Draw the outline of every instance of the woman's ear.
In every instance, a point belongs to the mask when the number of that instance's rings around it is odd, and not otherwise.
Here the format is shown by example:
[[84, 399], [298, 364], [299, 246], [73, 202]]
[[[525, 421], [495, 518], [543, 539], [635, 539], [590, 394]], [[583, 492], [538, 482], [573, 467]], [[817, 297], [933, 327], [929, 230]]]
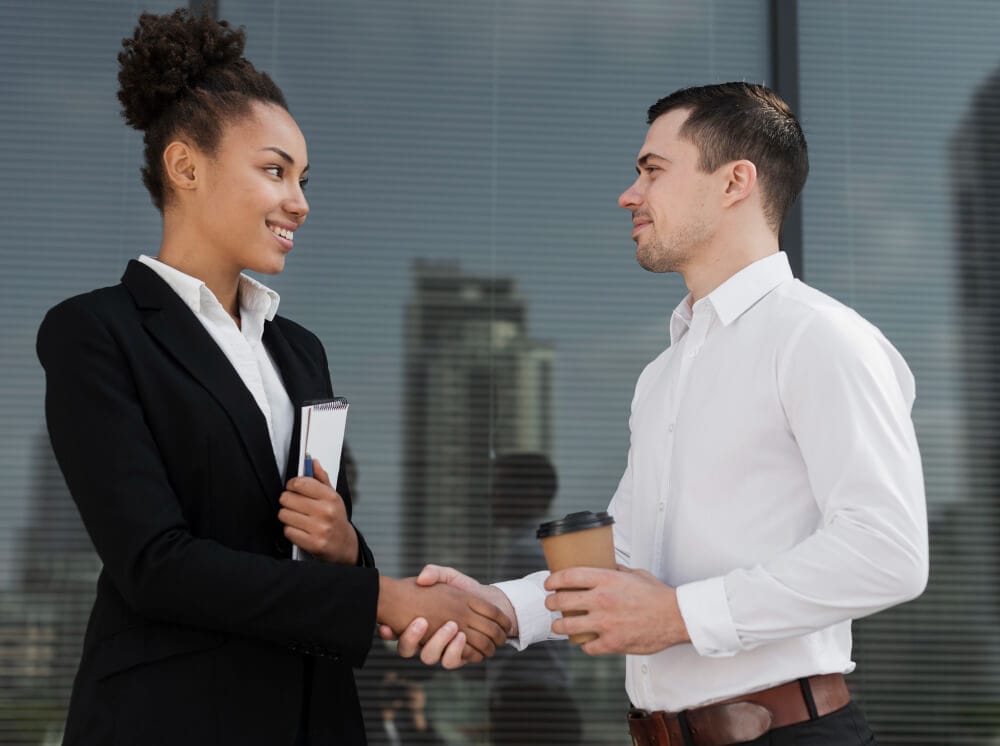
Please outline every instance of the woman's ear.
[[757, 177], [757, 170], [754, 163], [745, 159], [731, 162], [727, 167], [726, 175], [727, 179], [725, 191], [725, 205], [733, 205], [750, 196], [756, 187]]
[[163, 158], [166, 186], [173, 190], [194, 190], [198, 186], [199, 172], [197, 166], [198, 154], [190, 145], [182, 141], [176, 140], [168, 144], [163, 153]]

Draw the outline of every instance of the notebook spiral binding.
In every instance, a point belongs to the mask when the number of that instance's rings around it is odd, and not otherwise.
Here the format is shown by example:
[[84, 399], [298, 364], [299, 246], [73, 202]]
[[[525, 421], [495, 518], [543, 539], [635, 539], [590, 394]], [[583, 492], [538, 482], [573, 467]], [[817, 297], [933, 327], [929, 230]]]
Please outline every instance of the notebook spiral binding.
[[328, 401], [310, 405], [317, 410], [336, 410], [348, 408], [348, 403], [346, 399], [340, 398]]

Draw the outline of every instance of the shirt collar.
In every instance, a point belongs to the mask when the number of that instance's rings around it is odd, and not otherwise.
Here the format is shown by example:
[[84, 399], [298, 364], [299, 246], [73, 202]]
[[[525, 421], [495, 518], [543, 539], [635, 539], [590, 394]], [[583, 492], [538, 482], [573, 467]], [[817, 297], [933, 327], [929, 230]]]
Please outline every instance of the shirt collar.
[[693, 317], [693, 313], [691, 305], [691, 296], [690, 292], [677, 306], [672, 313], [670, 321], [670, 336], [671, 344], [675, 344], [687, 331], [690, 326]]
[[267, 321], [272, 321], [278, 309], [280, 298], [278, 293], [265, 285], [245, 274], [240, 274], [239, 297], [241, 310], [245, 311], [262, 313]]
[[[202, 300], [208, 300], [215, 297], [203, 281], [146, 255], [141, 255], [139, 261], [152, 269], [176, 292], [190, 309], [197, 314], [203, 311]], [[261, 314], [268, 322], [274, 319], [281, 299], [278, 293], [245, 274], [240, 274], [238, 296], [241, 313]]]
[[[787, 255], [780, 251], [752, 263], [729, 278], [696, 305], [704, 303], [711, 306], [722, 325], [726, 326], [734, 321], [777, 286], [793, 277]], [[690, 293], [674, 310], [671, 317], [670, 326], [671, 343], [675, 342], [689, 329], [693, 316]]]

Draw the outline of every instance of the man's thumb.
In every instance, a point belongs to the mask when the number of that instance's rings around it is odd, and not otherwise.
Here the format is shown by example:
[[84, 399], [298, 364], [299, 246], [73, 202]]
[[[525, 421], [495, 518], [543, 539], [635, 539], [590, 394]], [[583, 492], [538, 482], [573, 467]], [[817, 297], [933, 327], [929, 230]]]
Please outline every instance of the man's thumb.
[[417, 578], [417, 584], [423, 586], [431, 586], [438, 583], [447, 582], [447, 576], [445, 572], [446, 568], [434, 565], [426, 565], [421, 571]]

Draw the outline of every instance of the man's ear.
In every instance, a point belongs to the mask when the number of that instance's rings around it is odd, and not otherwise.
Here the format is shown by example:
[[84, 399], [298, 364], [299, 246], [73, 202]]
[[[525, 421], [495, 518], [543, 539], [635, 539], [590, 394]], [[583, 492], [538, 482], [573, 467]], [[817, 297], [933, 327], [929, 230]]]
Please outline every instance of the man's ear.
[[745, 199], [751, 195], [756, 187], [757, 179], [757, 170], [754, 163], [746, 159], [730, 162], [726, 167], [725, 175], [727, 180], [725, 188], [724, 205], [733, 205]]
[[190, 145], [182, 141], [176, 140], [169, 143], [163, 153], [163, 160], [166, 185], [172, 190], [185, 191], [192, 190], [197, 187], [200, 174], [198, 169], [199, 153]]

